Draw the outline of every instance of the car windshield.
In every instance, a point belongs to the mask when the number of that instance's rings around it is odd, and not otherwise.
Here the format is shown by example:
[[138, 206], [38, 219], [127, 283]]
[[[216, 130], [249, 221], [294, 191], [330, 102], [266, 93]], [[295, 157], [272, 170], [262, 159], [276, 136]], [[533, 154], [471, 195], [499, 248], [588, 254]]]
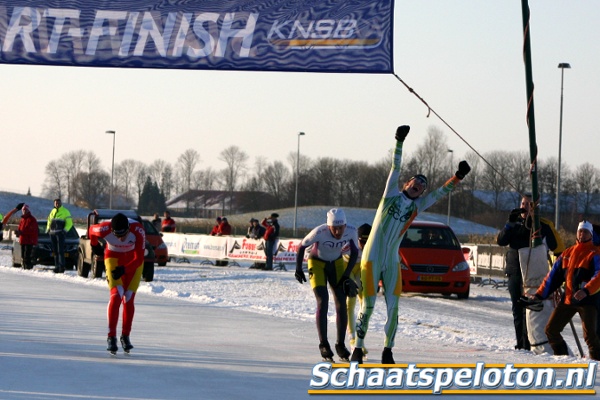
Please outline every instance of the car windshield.
[[416, 227], [410, 226], [400, 245], [402, 247], [425, 248], [435, 248], [456, 249], [460, 249], [460, 244], [451, 229], [447, 227]]
[[[38, 221], [38, 236], [41, 237], [45, 236], [49, 236], [50, 235], [46, 232], [47, 222], [48, 221]], [[66, 239], [78, 239], [79, 235], [76, 230], [75, 226], [72, 226], [70, 230], [68, 231], [66, 235]]]
[[146, 234], [151, 235], [160, 235], [160, 234], [153, 224], [150, 221], [143, 219], [143, 223]]

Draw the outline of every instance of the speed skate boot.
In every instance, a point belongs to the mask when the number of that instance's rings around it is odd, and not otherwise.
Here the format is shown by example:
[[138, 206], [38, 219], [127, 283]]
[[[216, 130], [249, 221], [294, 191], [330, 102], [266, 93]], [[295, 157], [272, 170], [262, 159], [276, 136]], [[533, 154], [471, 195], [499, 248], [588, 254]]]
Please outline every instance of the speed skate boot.
[[395, 364], [394, 357], [393, 359], [392, 349], [388, 347], [384, 347], [382, 354], [382, 364]]
[[348, 362], [349, 362], [349, 358], [351, 354], [344, 344], [345, 343], [338, 343], [335, 345], [336, 351], [341, 361]]
[[350, 360], [352, 362], [357, 362], [358, 364], [362, 364], [363, 362], [363, 349], [360, 347], [355, 347], [352, 353]]
[[120, 337], [120, 341], [122, 345], [123, 350], [127, 353], [129, 353], [131, 349], [135, 348], [134, 347], [131, 343], [129, 337], [130, 336], [123, 335]]
[[319, 345], [319, 349], [322, 357], [324, 361], [334, 362], [333, 361], [333, 353], [328, 342], [324, 342], [326, 343], [320, 343]]
[[107, 339], [107, 351], [114, 355], [118, 351], [117, 340], [115, 336], [108, 336]]
[[[350, 339], [350, 346], [352, 350], [354, 350], [356, 342], [356, 339], [354, 338], [352, 339]], [[363, 352], [363, 358], [366, 359], [367, 357], [368, 352], [367, 348], [363, 346], [362, 348]]]

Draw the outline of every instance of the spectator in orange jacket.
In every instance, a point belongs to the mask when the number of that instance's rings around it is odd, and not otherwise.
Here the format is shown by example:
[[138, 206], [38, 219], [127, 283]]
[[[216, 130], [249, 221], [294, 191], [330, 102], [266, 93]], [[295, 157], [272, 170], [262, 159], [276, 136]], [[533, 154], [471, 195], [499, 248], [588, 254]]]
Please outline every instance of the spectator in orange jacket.
[[584, 338], [589, 350], [590, 359], [600, 360], [600, 340], [596, 333], [596, 319], [597, 315], [596, 304], [600, 289], [600, 252], [594, 245], [592, 240], [593, 234], [593, 228], [591, 222], [583, 221], [579, 223], [576, 235], [577, 243], [566, 249], [556, 261], [535, 294], [528, 297], [538, 300], [545, 300], [564, 283], [565, 289], [560, 301], [552, 313], [545, 329], [546, 335], [555, 355], [568, 355], [568, 347], [561, 334], [562, 331], [576, 313], [580, 315], [582, 323]]
[[220, 225], [222, 220], [220, 216], [216, 218], [216, 223], [213, 227], [210, 233], [211, 236], [217, 236], [220, 230]]
[[23, 266], [24, 269], [33, 269], [33, 248], [38, 242], [38, 224], [36, 218], [31, 213], [27, 204], [20, 203], [16, 208], [16, 210], [20, 209], [22, 213], [21, 220], [15, 233], [19, 240], [21, 247], [21, 254]]
[[169, 211], [165, 211], [164, 214], [164, 219], [161, 224], [161, 232], [176, 232], [176, 224], [174, 219], [172, 219]]
[[227, 219], [226, 217], [222, 217], [221, 219], [221, 223], [219, 225], [219, 229], [217, 235], [218, 236], [224, 236], [231, 235], [232, 229], [231, 225], [229, 224]]

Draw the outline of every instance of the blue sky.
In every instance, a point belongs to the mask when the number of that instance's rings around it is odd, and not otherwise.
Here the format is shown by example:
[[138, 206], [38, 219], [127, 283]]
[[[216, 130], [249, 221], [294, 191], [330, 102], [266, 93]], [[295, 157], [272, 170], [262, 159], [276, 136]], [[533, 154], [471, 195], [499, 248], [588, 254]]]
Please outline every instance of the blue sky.
[[[115, 163], [131, 158], [149, 164], [159, 158], [175, 164], [178, 156], [191, 147], [200, 153], [199, 169], [221, 170], [226, 165], [217, 159], [221, 150], [235, 144], [248, 153], [251, 167], [257, 157], [286, 162], [289, 152], [296, 152], [298, 131], [307, 133], [301, 139], [301, 154], [315, 159], [323, 156], [378, 162], [392, 146], [395, 128], [403, 123], [413, 126], [404, 150], [408, 154], [421, 144], [430, 125], [444, 130], [456, 161], [470, 149], [434, 116], [427, 117], [427, 108], [392, 75], [324, 74], [269, 72], [240, 72], [83, 68], [0, 65], [0, 105], [4, 144], [2, 190], [40, 194], [46, 164], [71, 150], [94, 150], [110, 173], [113, 138], [104, 131], [117, 130]], [[525, 70], [522, 53], [522, 9], [519, 1], [424, 0], [419, 2], [395, 1], [394, 71], [480, 153], [499, 149], [529, 151], [526, 105]], [[585, 162], [594, 162], [597, 155], [598, 103], [600, 61], [597, 40], [600, 35], [600, 3], [582, 0], [568, 1], [530, 1], [535, 113], [539, 157], [543, 159], [558, 155], [558, 143], [561, 75], [557, 64], [568, 61], [573, 68], [565, 71], [562, 160], [573, 168]]]

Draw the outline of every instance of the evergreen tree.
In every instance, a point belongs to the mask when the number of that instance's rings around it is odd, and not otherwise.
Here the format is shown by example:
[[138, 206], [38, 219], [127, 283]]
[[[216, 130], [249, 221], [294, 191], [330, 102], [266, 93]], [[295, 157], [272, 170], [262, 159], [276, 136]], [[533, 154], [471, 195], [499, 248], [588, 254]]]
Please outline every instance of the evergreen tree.
[[159, 189], [157, 183], [152, 181], [152, 179], [148, 176], [142, 190], [138, 206], [138, 213], [141, 215], [151, 215], [155, 213], [163, 213], [166, 209], [165, 201], [166, 202], [164, 194]]

